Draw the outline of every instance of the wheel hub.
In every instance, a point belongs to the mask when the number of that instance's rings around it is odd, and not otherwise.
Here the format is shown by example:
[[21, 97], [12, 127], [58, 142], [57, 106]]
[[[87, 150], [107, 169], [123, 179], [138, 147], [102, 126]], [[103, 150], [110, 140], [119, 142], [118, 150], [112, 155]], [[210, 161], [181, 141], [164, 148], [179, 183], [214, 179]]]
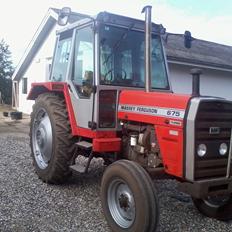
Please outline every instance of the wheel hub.
[[118, 225], [123, 228], [129, 228], [133, 223], [135, 219], [135, 204], [133, 195], [128, 185], [124, 182], [120, 180], [114, 180], [110, 185], [108, 191], [108, 203], [109, 209], [113, 218]]
[[33, 122], [32, 131], [32, 144], [35, 160], [40, 168], [44, 169], [47, 167], [52, 155], [52, 128], [50, 119], [45, 109], [40, 109], [36, 114]]
[[121, 194], [118, 200], [119, 202], [120, 207], [125, 211], [127, 211], [127, 210], [129, 207], [129, 201], [128, 197], [124, 194]]
[[42, 128], [41, 128], [37, 130], [36, 135], [36, 139], [38, 144], [40, 148], [43, 148], [44, 146], [44, 144], [46, 140], [46, 133], [44, 129]]
[[209, 206], [214, 208], [218, 208], [224, 205], [229, 201], [230, 197], [230, 195], [225, 195], [227, 196], [219, 196], [207, 197], [207, 198], [203, 200], [205, 204]]

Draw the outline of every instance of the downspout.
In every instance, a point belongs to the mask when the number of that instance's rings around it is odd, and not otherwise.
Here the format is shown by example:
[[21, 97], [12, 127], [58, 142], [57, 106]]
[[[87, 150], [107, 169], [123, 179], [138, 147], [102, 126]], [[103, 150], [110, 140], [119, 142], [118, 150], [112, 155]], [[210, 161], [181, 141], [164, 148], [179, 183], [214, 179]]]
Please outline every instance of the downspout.
[[152, 29], [151, 14], [152, 6], [148, 5], [143, 8], [142, 13], [145, 13], [145, 49], [144, 53], [145, 61], [145, 90], [146, 92], [150, 92], [151, 88], [151, 65], [152, 67], [151, 60], [151, 27]]

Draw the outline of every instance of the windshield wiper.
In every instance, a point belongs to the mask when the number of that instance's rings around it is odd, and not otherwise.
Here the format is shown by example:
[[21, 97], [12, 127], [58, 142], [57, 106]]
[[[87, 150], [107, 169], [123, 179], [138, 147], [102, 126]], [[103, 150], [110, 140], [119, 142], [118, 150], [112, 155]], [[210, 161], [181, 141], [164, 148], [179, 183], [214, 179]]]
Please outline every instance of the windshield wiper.
[[134, 23], [133, 23], [129, 26], [131, 27], [128, 27], [127, 31], [123, 33], [118, 41], [115, 41], [117, 42], [113, 45], [113, 49], [112, 49], [113, 51], [108, 55], [103, 63], [103, 65], [106, 65], [113, 54], [119, 47], [122, 41], [126, 38], [128, 34], [134, 26]]

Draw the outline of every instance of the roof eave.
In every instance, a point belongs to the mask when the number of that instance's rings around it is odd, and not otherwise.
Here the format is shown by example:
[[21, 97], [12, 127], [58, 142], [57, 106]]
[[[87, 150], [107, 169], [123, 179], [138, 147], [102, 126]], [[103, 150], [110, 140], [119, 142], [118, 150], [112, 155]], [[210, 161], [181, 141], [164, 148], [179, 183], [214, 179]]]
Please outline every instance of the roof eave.
[[25, 51], [14, 72], [12, 76], [12, 80], [17, 81], [21, 79], [27, 70], [31, 63], [46, 39], [47, 38], [54, 27], [55, 26], [58, 19], [58, 14], [52, 9], [50, 7], [47, 13], [43, 19], [40, 25], [29, 44]]
[[183, 58], [171, 56], [167, 56], [168, 63], [180, 64], [182, 65], [195, 66], [199, 67], [212, 69], [217, 70], [225, 71], [230, 72], [232, 72], [232, 66], [220, 64], [217, 64], [209, 62], [205, 62], [197, 60]]

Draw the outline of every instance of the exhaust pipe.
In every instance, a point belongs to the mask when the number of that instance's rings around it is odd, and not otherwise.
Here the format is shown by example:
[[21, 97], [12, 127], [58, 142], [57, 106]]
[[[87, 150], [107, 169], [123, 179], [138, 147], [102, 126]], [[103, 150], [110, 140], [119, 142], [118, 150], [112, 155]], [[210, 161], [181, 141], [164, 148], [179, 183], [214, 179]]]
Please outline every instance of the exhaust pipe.
[[145, 6], [142, 10], [142, 13], [145, 13], [145, 50], [144, 54], [145, 60], [145, 88], [146, 92], [149, 92], [151, 88], [151, 50], [151, 28], [152, 30], [151, 14], [152, 6], [148, 5], [149, 6]]
[[200, 75], [202, 74], [202, 70], [200, 69], [195, 68], [190, 70], [190, 74], [192, 74], [192, 96], [199, 97], [200, 95]]

